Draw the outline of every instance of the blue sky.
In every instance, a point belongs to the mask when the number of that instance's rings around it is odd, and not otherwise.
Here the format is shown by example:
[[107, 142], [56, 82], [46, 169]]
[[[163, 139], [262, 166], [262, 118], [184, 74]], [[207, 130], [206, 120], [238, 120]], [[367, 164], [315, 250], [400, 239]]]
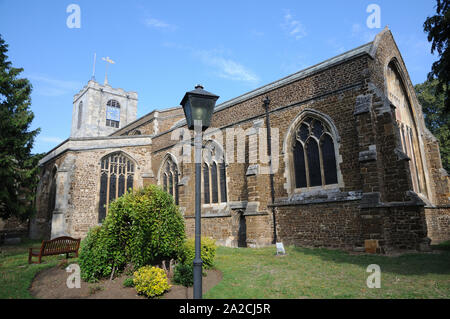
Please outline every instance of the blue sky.
[[[239, 1], [149, 1], [139, 0], [117, 1], [54, 1], [0, 0], [0, 33], [9, 45], [9, 57], [15, 67], [24, 67], [24, 74], [33, 83], [32, 108], [35, 115], [32, 128], [41, 127], [41, 132], [35, 142], [33, 152], [46, 152], [70, 135], [72, 98], [91, 78], [94, 53], [97, 53], [96, 80], [103, 83], [106, 65], [100, 58], [108, 56], [117, 63], [109, 67], [108, 78], [110, 85], [139, 93], [138, 117], [156, 109], [177, 106], [187, 90], [191, 90], [198, 83], [202, 83], [207, 90], [220, 96], [220, 103], [256, 88], [373, 40], [374, 36], [386, 25], [391, 29], [402, 54], [414, 84], [424, 82], [433, 62], [438, 58], [430, 53], [430, 45], [423, 30], [423, 21], [435, 13], [435, 0], [408, 1], [404, 0], [286, 1], [243, 0]], [[81, 12], [81, 28], [67, 28], [66, 21], [69, 15], [66, 10], [71, 3], [79, 5]], [[366, 21], [370, 14], [366, 10], [369, 4], [377, 4], [381, 10], [381, 28], [368, 28]]]

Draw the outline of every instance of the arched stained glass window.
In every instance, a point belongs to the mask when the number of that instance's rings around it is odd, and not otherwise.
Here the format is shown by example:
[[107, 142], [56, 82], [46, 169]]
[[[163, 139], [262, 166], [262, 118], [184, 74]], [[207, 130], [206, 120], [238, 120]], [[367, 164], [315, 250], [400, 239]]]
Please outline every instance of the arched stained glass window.
[[322, 186], [321, 169], [320, 156], [319, 152], [318, 143], [314, 138], [309, 138], [306, 143], [305, 151], [306, 151], [308, 165], [309, 181], [309, 186]]
[[100, 224], [103, 221], [107, 213], [109, 204], [117, 198], [123, 195], [128, 189], [133, 188], [134, 180], [134, 165], [133, 161], [123, 154], [119, 152], [120, 153], [115, 153], [105, 156], [101, 161], [100, 186], [99, 213], [98, 219]]
[[209, 166], [206, 164], [204, 164], [203, 167], [203, 182], [204, 180], [203, 186], [204, 198], [204, 202], [205, 204], [209, 204], [210, 202], [210, 175]]
[[209, 152], [203, 155], [206, 162], [203, 166], [203, 200], [205, 204], [215, 204], [227, 202], [226, 170], [226, 166], [224, 160], [224, 154], [213, 142], [208, 142], [203, 152]]
[[300, 124], [296, 132], [292, 147], [295, 184], [295, 188], [302, 188], [338, 184], [335, 148], [333, 136], [329, 127], [325, 122], [314, 117], [306, 117]]
[[293, 154], [295, 170], [295, 176], [296, 188], [300, 188], [307, 187], [306, 169], [305, 166], [305, 155], [303, 145], [300, 141], [296, 141], [294, 145]]
[[325, 181], [325, 184], [334, 184], [338, 183], [336, 167], [336, 160], [333, 141], [332, 137], [328, 134], [323, 134], [320, 140], [321, 150], [322, 155], [323, 159], [323, 169]]
[[227, 196], [226, 177], [226, 169], [225, 164], [226, 163], [223, 162], [219, 163], [219, 168], [220, 174], [219, 178], [220, 182], [220, 197], [222, 202], [227, 202]]
[[161, 178], [163, 189], [171, 195], [173, 196], [176, 205], [180, 204], [179, 203], [179, 191], [178, 193], [179, 173], [178, 167], [170, 155], [169, 155], [163, 164], [163, 168], [161, 172]]
[[106, 113], [106, 126], [114, 127], [115, 128], [119, 128], [120, 120], [120, 105], [118, 101], [114, 100], [110, 100], [107, 102]]
[[218, 203], [219, 198], [218, 197], [218, 181], [217, 176], [218, 178], [217, 169], [217, 165], [214, 161], [211, 166], [211, 179], [212, 197], [212, 203]]

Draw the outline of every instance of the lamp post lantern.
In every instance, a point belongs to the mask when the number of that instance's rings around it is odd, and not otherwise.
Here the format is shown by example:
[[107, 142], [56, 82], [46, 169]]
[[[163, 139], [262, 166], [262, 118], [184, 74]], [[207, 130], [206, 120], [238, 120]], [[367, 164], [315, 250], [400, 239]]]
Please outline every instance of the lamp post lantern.
[[194, 158], [195, 164], [195, 257], [193, 263], [193, 267], [194, 283], [193, 287], [194, 293], [194, 299], [202, 299], [202, 271], [201, 248], [201, 186], [202, 132], [206, 130], [210, 125], [212, 115], [218, 96], [204, 90], [203, 86], [197, 85], [193, 91], [186, 92], [180, 104], [182, 105], [185, 114], [187, 125], [190, 130], [194, 130], [194, 144], [195, 154]]

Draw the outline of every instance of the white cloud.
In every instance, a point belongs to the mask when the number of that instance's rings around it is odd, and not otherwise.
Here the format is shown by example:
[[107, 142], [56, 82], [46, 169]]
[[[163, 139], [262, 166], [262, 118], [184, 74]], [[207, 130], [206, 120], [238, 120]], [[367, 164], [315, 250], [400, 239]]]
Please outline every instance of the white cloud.
[[229, 58], [223, 56], [228, 55], [232, 53], [228, 50], [200, 50], [174, 42], [164, 42], [162, 45], [167, 48], [171, 48], [190, 52], [194, 57], [199, 59], [204, 64], [213, 68], [216, 74], [220, 77], [236, 81], [248, 82], [253, 84], [260, 81], [259, 77], [253, 72], [241, 64]]
[[281, 25], [284, 30], [288, 33], [288, 35], [298, 40], [308, 35], [305, 28], [301, 23], [299, 20], [294, 19], [293, 15], [291, 14], [289, 10], [288, 10], [284, 16], [284, 21]]
[[163, 30], [168, 30], [172, 31], [176, 29], [176, 26], [154, 18], [147, 18], [145, 21], [145, 25], [149, 27], [158, 29]]
[[220, 77], [232, 80], [239, 81], [254, 83], [260, 82], [258, 76], [241, 64], [237, 62], [227, 58], [225, 58], [216, 52], [214, 51], [195, 51], [194, 54], [199, 57], [203, 63], [210, 66], [215, 67], [217, 72]]
[[28, 78], [31, 82], [33, 84], [33, 88], [36, 93], [40, 95], [53, 97], [68, 94], [74, 94], [82, 88], [82, 83], [75, 81], [69, 81], [56, 79], [43, 75], [32, 74], [30, 75], [25, 75], [24, 77]]
[[64, 139], [60, 138], [61, 137], [47, 136], [42, 136], [38, 135], [37, 140], [44, 143], [58, 144], [64, 141]]

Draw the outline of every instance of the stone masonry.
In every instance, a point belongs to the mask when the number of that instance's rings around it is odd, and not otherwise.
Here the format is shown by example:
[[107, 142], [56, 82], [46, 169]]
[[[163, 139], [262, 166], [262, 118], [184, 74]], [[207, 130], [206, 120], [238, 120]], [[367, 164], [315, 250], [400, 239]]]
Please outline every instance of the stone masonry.
[[[204, 142], [213, 141], [224, 154], [226, 180], [219, 187], [226, 190], [226, 201], [209, 204], [202, 203], [202, 234], [216, 239], [220, 245], [258, 247], [272, 244], [276, 240], [288, 244], [360, 250], [367, 239], [376, 239], [385, 251], [391, 249], [427, 249], [428, 244], [450, 239], [450, 181], [441, 164], [437, 141], [425, 127], [423, 115], [401, 55], [390, 31], [386, 27], [372, 42], [220, 104], [215, 108], [210, 129], [205, 132]], [[122, 153], [135, 163], [134, 188], [154, 183], [163, 186], [164, 165], [170, 159], [177, 167], [177, 186], [179, 206], [184, 216], [188, 235], [194, 236], [194, 172], [192, 134], [186, 127], [182, 107], [176, 107], [152, 112], [138, 119], [133, 118], [135, 96], [124, 91], [119, 94], [123, 106], [128, 98], [129, 116], [118, 129], [98, 135], [87, 133], [95, 128], [81, 125], [86, 131], [75, 134], [47, 154], [40, 164], [42, 168], [37, 203], [38, 213], [31, 226], [33, 237], [53, 237], [63, 234], [83, 237], [90, 227], [98, 224], [101, 158], [115, 152]], [[307, 117], [319, 119], [328, 125], [334, 142], [337, 184], [296, 189], [292, 144], [299, 124]], [[393, 85], [400, 88], [402, 98], [407, 101], [413, 124], [410, 143], [412, 152], [405, 150], [404, 138], [400, 130], [399, 107], [395, 92], [391, 92]], [[264, 104], [266, 97], [270, 100], [268, 112], [272, 135], [273, 201], [265, 135], [267, 127]], [[97, 110], [106, 103], [104, 99], [84, 103], [103, 121], [105, 115]], [[387, 77], [388, 65], [397, 75], [394, 82]], [[74, 99], [78, 99], [92, 86], [98, 85], [90, 82]], [[51, 191], [52, 184], [56, 184], [56, 193]]]

